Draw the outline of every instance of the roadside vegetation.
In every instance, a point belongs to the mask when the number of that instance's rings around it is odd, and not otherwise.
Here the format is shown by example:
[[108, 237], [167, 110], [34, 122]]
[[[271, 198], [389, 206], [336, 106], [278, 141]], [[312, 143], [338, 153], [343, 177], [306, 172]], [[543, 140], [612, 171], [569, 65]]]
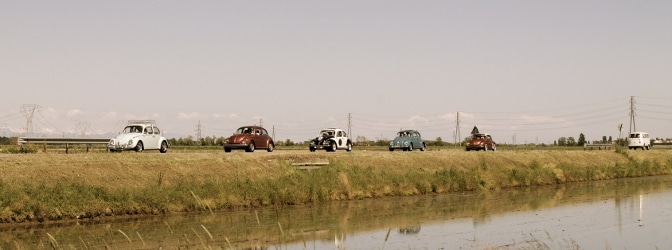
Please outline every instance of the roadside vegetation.
[[[286, 151], [250, 153], [237, 152], [226, 154], [219, 152], [158, 154], [146, 152], [100, 153], [80, 153], [76, 154], [44, 153], [5, 155], [0, 160], [0, 219], [1, 223], [42, 222], [133, 215], [152, 215], [266, 206], [277, 206], [346, 200], [497, 189], [622, 178], [672, 174], [672, 155], [669, 150], [632, 151], [624, 150], [500, 150], [496, 152], [466, 152], [462, 149], [445, 149], [422, 152], [387, 152], [380, 150], [357, 150], [350, 153], [329, 153], [286, 150]], [[307, 165], [326, 162], [326, 166], [306, 168], [300, 167], [296, 164]]]

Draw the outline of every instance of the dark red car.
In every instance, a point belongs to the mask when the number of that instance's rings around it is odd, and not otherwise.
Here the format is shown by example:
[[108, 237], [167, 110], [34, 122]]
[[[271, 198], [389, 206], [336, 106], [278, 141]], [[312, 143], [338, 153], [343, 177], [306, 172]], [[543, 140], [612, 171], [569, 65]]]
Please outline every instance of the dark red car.
[[496, 144], [494, 140], [492, 139], [491, 135], [483, 133], [476, 133], [478, 134], [473, 134], [470, 140], [467, 144], [466, 147], [466, 151], [475, 150], [482, 150], [487, 151], [489, 150], [496, 151]]
[[274, 143], [272, 137], [268, 134], [267, 130], [262, 127], [258, 126], [245, 126], [237, 129], [233, 135], [226, 139], [223, 147], [225, 152], [231, 152], [232, 149], [243, 149], [247, 152], [253, 152], [257, 148], [265, 149], [269, 152], [272, 152], [274, 148]]

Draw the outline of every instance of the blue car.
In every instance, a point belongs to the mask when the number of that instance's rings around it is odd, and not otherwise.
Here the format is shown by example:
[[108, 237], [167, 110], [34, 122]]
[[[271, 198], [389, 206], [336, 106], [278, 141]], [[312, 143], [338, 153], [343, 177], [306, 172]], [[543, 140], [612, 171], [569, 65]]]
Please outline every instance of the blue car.
[[390, 142], [389, 149], [390, 151], [394, 151], [396, 149], [401, 149], [404, 151], [413, 151], [413, 149], [419, 148], [421, 152], [425, 150], [425, 143], [421, 136], [419, 132], [415, 130], [403, 130], [398, 132], [396, 138]]

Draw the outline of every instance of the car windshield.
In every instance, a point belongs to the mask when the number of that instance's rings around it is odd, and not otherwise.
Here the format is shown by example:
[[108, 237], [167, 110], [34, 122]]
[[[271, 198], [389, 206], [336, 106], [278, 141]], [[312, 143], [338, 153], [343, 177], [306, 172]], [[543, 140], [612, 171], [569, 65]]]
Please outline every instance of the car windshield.
[[408, 132], [404, 131], [398, 133], [398, 137], [409, 137], [410, 135]]
[[485, 139], [486, 137], [487, 136], [480, 134], [476, 134], [478, 135], [474, 135], [473, 138], [474, 139]]
[[239, 128], [236, 132], [236, 134], [251, 134], [253, 133], [253, 129], [249, 127], [241, 127], [243, 128]]
[[333, 136], [335, 135], [335, 131], [333, 130], [323, 130], [320, 132], [320, 136], [326, 137], [327, 136]]
[[142, 126], [127, 126], [123, 131], [123, 133], [141, 133], [142, 131]]
[[634, 133], [630, 135], [630, 138], [639, 138], [640, 136], [640, 134]]

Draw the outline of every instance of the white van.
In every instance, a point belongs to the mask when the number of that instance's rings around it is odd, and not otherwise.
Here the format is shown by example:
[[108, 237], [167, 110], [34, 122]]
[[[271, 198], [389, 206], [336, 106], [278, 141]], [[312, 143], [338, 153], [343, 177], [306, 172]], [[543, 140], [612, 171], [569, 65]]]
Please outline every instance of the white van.
[[628, 138], [628, 148], [631, 149], [636, 149], [638, 148], [649, 150], [651, 146], [651, 141], [648, 133], [644, 132], [632, 132]]

